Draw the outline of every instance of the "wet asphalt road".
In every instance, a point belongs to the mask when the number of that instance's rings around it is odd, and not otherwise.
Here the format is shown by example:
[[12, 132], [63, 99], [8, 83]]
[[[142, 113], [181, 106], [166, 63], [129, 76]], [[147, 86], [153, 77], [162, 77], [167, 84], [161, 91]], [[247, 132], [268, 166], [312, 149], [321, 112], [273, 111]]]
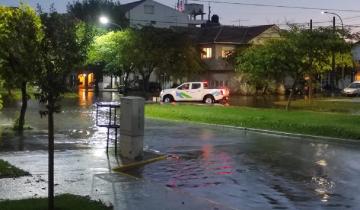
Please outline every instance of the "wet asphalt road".
[[[208, 205], [216, 203], [220, 209], [360, 209], [360, 152], [360, 146], [347, 143], [342, 144], [310, 139], [302, 139], [250, 132], [221, 127], [153, 120], [146, 120], [145, 142], [146, 148], [156, 150], [170, 155], [168, 159], [130, 172], [133, 176], [143, 178], [140, 184], [136, 179], [127, 180], [128, 186], [118, 184], [115, 189], [132, 199], [150, 202], [145, 196], [154, 194], [150, 187], [154, 184], [160, 200], [163, 194], [160, 189], [183, 193], [171, 195], [182, 199], [186, 195], [201, 200], [200, 204], [192, 201], [187, 208], [177, 203], [177, 209], [195, 209], [196, 204], [201, 209]], [[68, 161], [67, 157], [78, 157], [80, 165], [58, 164], [64, 167], [59, 169], [60, 179], [73, 180], [72, 184], [59, 180], [59, 191], [76, 192], [77, 186], [83, 186], [78, 194], [90, 195], [94, 198], [109, 195], [105, 200], [116, 204], [117, 195], [110, 184], [102, 190], [93, 192], [89, 182], [100, 174], [109, 173], [109, 166], [104, 155], [105, 131], [96, 127], [94, 120], [94, 107], [89, 103], [79, 107], [77, 103], [64, 105], [63, 112], [56, 117], [57, 126], [56, 147], [58, 151], [59, 162]], [[28, 185], [34, 185], [29, 191], [37, 189], [36, 193], [24, 193], [25, 196], [42, 195], [41, 179], [46, 181], [46, 161], [42, 172], [37, 171], [36, 167], [27, 166], [31, 164], [21, 158], [42, 154], [42, 158], [47, 157], [44, 153], [46, 146], [46, 120], [38, 120], [37, 105], [32, 104], [28, 115], [34, 130], [28, 131], [24, 137], [4, 133], [0, 140], [0, 157], [41, 176], [40, 182], [34, 175]], [[8, 124], [16, 114], [9, 108], [0, 113], [0, 124]], [[18, 182], [9, 188], [0, 190], [0, 198], [5, 195], [12, 197], [8, 192], [13, 191], [13, 196], [18, 195], [22, 183]], [[132, 183], [137, 189], [144, 189], [142, 196], [136, 198], [136, 189], [130, 194], [129, 187]], [[122, 175], [110, 174], [118, 179], [123, 179]], [[87, 178], [82, 180], [80, 174], [88, 174]], [[60, 171], [71, 171], [70, 175]], [[136, 204], [129, 202], [128, 207]], [[21, 178], [25, 183], [27, 178]], [[100, 186], [107, 185], [96, 183]]]

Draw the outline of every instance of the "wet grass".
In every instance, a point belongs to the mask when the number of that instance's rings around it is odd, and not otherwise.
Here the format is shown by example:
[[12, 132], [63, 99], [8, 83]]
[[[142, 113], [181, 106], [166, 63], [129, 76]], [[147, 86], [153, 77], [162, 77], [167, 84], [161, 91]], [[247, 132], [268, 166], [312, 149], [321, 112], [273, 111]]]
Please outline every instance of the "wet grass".
[[[84, 197], [73, 195], [67, 194], [63, 194], [65, 195], [60, 195], [55, 197], [55, 209], [58, 210], [110, 210], [114, 208], [105, 206], [102, 202], [90, 200], [88, 197]], [[47, 198], [30, 198], [32, 199], [16, 200], [8, 200], [0, 202], [0, 209], [3, 210], [47, 210]]]
[[[329, 98], [326, 98], [322, 99], [315, 99], [310, 101], [308, 100], [297, 100], [292, 102], [291, 104], [291, 108], [297, 110], [306, 110], [322, 112], [330, 112], [351, 113], [360, 113], [360, 102], [351, 102], [352, 98], [339, 98], [333, 99]], [[287, 102], [285, 101], [281, 101], [279, 102], [275, 102], [274, 104], [281, 108], [285, 107]], [[336, 101], [338, 100], [345, 100], [343, 101]]]
[[[18, 177], [31, 175], [29, 173], [12, 165], [6, 161], [0, 159], [0, 178], [14, 178]], [[0, 209], [2, 209], [1, 207]]]
[[315, 112], [313, 111], [287, 111], [280, 109], [267, 109], [261, 108], [239, 107], [208, 106], [202, 105], [165, 105], [153, 104], [146, 106], [146, 116], [148, 117], [173, 120], [188, 121], [215, 124], [236, 126], [271, 130], [294, 133], [344, 138], [360, 140], [360, 116], [341, 113]]

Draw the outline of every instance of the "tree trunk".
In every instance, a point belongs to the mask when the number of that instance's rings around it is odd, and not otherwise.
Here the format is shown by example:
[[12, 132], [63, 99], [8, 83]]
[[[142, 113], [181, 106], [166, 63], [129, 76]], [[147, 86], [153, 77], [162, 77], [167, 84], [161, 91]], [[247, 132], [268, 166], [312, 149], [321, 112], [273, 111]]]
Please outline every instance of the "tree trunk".
[[308, 96], [309, 102], [311, 102], [313, 94], [313, 76], [311, 75], [310, 74], [309, 79], [308, 84], [309, 82], [308, 86], [309, 90], [308, 88]]
[[268, 89], [268, 85], [267, 84], [263, 87], [262, 96], [266, 95], [267, 89]]
[[113, 75], [111, 75], [110, 87], [112, 90], [113, 86]]
[[149, 84], [150, 74], [146, 74], [144, 73], [142, 74], [141, 74], [143, 81], [143, 94], [146, 99], [146, 94], [149, 88]]
[[19, 119], [17, 127], [18, 131], [22, 132], [24, 128], [25, 120], [25, 115], [27, 108], [27, 104], [28, 98], [26, 84], [27, 86], [27, 82], [22, 82], [21, 86], [22, 104]]
[[126, 96], [128, 91], [129, 85], [129, 79], [130, 71], [129, 71], [125, 73], [124, 84], [124, 95]]
[[54, 120], [53, 116], [54, 112], [54, 104], [53, 99], [49, 100], [48, 109], [48, 210], [54, 210]]
[[288, 111], [290, 107], [292, 98], [294, 93], [294, 90], [296, 86], [297, 82], [297, 80], [295, 79], [293, 84], [289, 95], [288, 100], [286, 107], [286, 111]]

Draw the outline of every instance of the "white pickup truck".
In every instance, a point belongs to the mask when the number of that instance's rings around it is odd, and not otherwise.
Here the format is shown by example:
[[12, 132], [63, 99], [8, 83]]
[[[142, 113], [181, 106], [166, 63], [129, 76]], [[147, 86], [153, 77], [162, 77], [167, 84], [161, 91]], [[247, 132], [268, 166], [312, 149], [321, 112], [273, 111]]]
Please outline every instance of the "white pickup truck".
[[225, 88], [221, 89], [209, 89], [207, 82], [188, 82], [182, 84], [176, 88], [162, 90], [160, 94], [160, 101], [167, 103], [175, 101], [201, 101], [205, 103], [210, 104], [217, 102], [224, 101], [228, 100], [229, 96], [229, 90]]

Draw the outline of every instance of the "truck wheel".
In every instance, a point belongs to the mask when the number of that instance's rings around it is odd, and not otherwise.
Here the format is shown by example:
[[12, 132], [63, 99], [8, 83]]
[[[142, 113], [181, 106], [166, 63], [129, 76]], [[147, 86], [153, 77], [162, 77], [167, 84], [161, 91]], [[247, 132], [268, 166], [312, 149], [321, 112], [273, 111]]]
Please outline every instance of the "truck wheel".
[[163, 102], [166, 103], [171, 103], [173, 100], [172, 96], [168, 95], [166, 95], [165, 97], [164, 95]]
[[209, 104], [213, 104], [215, 100], [214, 100], [213, 96], [209, 95], [208, 95], [204, 97], [204, 103]]

